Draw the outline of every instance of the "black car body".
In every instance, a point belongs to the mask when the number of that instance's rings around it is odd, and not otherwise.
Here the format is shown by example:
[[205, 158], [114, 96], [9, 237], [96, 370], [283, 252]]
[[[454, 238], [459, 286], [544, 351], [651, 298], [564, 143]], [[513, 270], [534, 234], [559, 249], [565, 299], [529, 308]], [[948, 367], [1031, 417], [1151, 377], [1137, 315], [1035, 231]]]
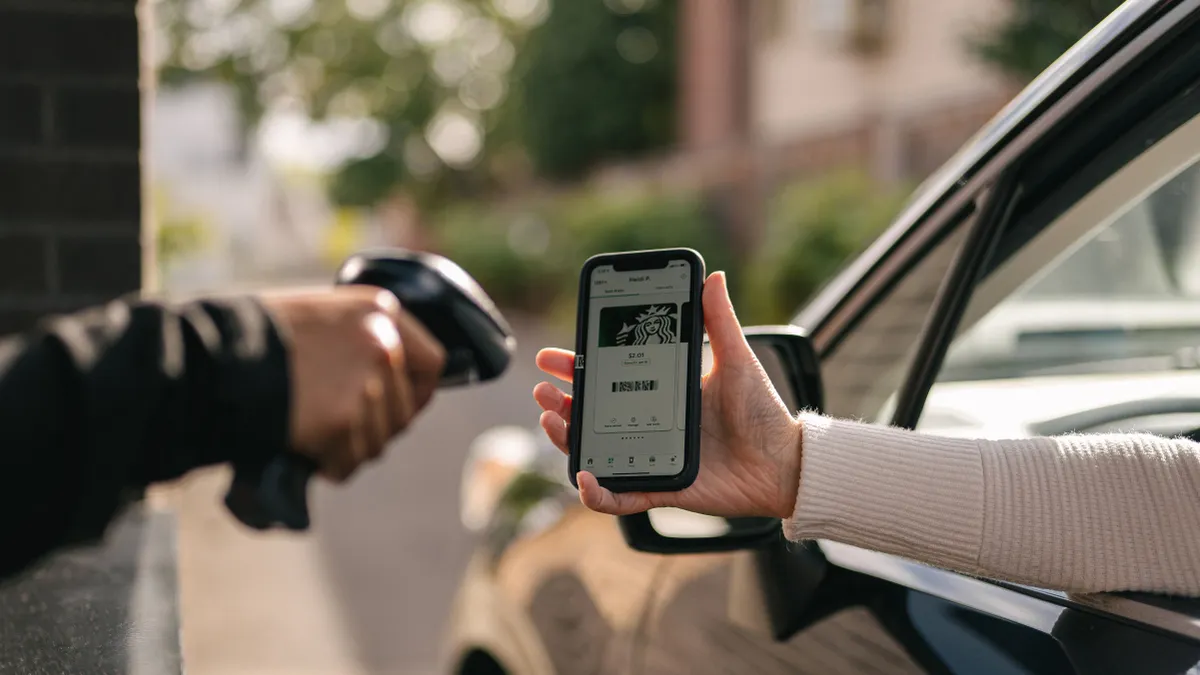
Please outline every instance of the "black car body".
[[[759, 328], [756, 344], [782, 394], [796, 405], [818, 405], [829, 414], [945, 433], [996, 437], [1121, 429], [1180, 435], [1200, 425], [1200, 91], [1200, 0], [1140, 0], [1126, 3], [1036, 80], [920, 189], [888, 231], [798, 313], [792, 328]], [[666, 510], [620, 521], [581, 509], [563, 476], [565, 458], [532, 432], [512, 427], [480, 438], [464, 475], [464, 518], [483, 537], [460, 592], [447, 645], [447, 669], [455, 673], [1200, 673], [1200, 600], [1138, 594], [1080, 596], [966, 576], [834, 542], [786, 543], [776, 523], [730, 522]]]

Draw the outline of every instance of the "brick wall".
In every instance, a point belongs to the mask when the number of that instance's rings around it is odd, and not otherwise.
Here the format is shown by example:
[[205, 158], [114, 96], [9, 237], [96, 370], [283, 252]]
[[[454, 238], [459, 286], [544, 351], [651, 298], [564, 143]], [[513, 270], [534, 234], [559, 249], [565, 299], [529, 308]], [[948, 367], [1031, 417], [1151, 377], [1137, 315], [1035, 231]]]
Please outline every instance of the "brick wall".
[[139, 39], [135, 0], [0, 0], [0, 334], [25, 329], [44, 313], [73, 310], [139, 289], [142, 283], [140, 142]]

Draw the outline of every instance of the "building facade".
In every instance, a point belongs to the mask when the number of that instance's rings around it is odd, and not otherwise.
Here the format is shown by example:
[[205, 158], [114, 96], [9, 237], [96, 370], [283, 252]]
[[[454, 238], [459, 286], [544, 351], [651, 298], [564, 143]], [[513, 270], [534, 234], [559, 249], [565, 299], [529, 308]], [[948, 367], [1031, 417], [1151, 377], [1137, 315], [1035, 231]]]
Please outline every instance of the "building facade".
[[[741, 146], [778, 149], [842, 138], [845, 146], [870, 145], [868, 164], [881, 179], [892, 180], [928, 172], [998, 109], [1014, 92], [1014, 86], [969, 53], [968, 40], [1003, 18], [1004, 0], [703, 0], [682, 0], [680, 146], [684, 153], [711, 153]], [[862, 147], [846, 147], [846, 156], [861, 154]]]
[[681, 0], [679, 144], [672, 155], [601, 172], [601, 181], [634, 182], [646, 180], [702, 189], [716, 195], [734, 223], [735, 244], [749, 252], [757, 244], [765, 199], [784, 183], [839, 167], [860, 167], [882, 183], [914, 182], [930, 174], [1004, 105], [1019, 88], [970, 54], [968, 40], [1003, 18], [1004, 0]]

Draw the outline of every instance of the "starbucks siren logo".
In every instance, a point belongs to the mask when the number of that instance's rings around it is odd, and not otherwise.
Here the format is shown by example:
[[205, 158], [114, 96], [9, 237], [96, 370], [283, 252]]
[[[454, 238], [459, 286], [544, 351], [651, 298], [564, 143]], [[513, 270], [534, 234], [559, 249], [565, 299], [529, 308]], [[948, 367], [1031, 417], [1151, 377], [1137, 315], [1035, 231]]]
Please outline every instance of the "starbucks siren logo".
[[[622, 346], [628, 345], [665, 344], [675, 343], [676, 338], [675, 333], [674, 318], [671, 313], [674, 306], [668, 305], [652, 306], [636, 317], [634, 325], [623, 324], [616, 336], [616, 344]], [[632, 334], [632, 343], [629, 339]]]

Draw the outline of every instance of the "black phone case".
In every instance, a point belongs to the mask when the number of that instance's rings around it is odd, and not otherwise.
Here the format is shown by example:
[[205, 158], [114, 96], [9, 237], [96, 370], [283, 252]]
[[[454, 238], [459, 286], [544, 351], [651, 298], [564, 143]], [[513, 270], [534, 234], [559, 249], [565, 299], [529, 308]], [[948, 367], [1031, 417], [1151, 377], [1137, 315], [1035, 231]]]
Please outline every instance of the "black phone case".
[[[600, 485], [614, 492], [651, 491], [679, 491], [694, 483], [699, 471], [701, 396], [701, 379], [704, 327], [701, 296], [706, 275], [704, 259], [697, 251], [686, 248], [672, 248], [597, 255], [585, 261], [580, 274], [575, 351], [576, 355], [586, 355], [589, 307], [589, 276], [597, 265], [612, 264], [631, 269], [648, 269], [672, 259], [687, 259], [692, 266], [690, 295], [692, 310], [692, 329], [689, 342], [698, 348], [689, 349], [685, 420], [684, 465], [675, 476], [621, 477], [597, 477]], [[573, 400], [569, 434], [569, 481], [578, 489], [576, 476], [580, 470], [581, 456], [581, 434], [584, 405], [584, 381], [588, 364], [577, 356], [573, 376], [572, 394]]]

